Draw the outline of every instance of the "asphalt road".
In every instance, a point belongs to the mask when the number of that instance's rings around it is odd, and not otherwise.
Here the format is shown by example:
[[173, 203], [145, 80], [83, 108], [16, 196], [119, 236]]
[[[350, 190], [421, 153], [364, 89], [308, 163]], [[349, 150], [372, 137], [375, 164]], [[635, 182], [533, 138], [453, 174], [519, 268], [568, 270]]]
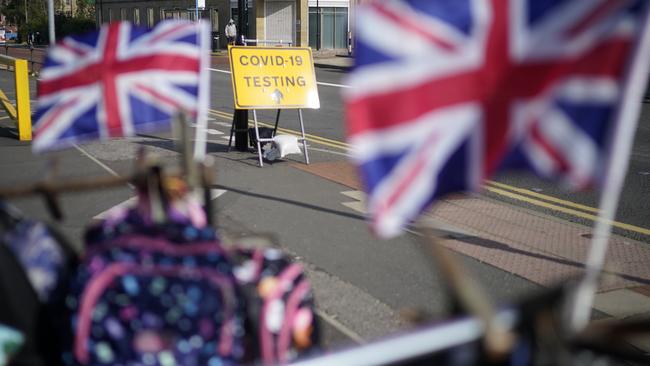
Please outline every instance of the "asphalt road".
[[[488, 185], [485, 194], [495, 199], [546, 213], [569, 221], [592, 226], [599, 202], [599, 192], [595, 190], [578, 192], [568, 191], [553, 182], [546, 181], [526, 172], [506, 172], [499, 175], [492, 180], [505, 185]], [[617, 234], [645, 242], [650, 242], [650, 173], [650, 104], [643, 104], [624, 188], [621, 196], [614, 230]], [[341, 95], [345, 90], [345, 71], [327, 68], [317, 68], [316, 72], [321, 103], [321, 110], [305, 110], [306, 133], [345, 143], [344, 108]], [[212, 74], [212, 108], [232, 112], [232, 93], [227, 65], [215, 65]], [[261, 120], [272, 123], [275, 117], [274, 112], [264, 111], [257, 114]], [[290, 124], [285, 125], [283, 121], [280, 125], [296, 129]], [[346, 150], [329, 147], [335, 151], [344, 152]], [[509, 195], [502, 194], [504, 189]], [[550, 209], [548, 203], [552, 204]]]

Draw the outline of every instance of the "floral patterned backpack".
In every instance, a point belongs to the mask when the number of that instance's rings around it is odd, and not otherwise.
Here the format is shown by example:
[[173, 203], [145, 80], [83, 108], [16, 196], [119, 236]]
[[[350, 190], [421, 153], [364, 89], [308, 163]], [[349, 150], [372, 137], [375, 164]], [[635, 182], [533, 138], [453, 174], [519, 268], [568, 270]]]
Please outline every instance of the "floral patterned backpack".
[[185, 223], [168, 223], [159, 226], [145, 224], [135, 210], [115, 225], [100, 225], [88, 231], [86, 252], [68, 298], [68, 306], [74, 315], [71, 322], [74, 335], [72, 354], [68, 358], [70, 362], [85, 365], [137, 364], [148, 365], [224, 365], [240, 363], [244, 356], [244, 324], [245, 314], [230, 262], [216, 238], [214, 231], [208, 227], [201, 229]]

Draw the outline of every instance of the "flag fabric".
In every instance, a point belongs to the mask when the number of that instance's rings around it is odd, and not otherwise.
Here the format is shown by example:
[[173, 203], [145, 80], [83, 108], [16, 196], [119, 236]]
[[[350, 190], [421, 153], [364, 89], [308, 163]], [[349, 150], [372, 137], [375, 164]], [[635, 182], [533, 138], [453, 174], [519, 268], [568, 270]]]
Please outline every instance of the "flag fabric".
[[138, 28], [127, 22], [105, 24], [96, 32], [81, 36], [67, 37], [48, 51], [38, 84], [35, 136], [33, 140], [33, 149], [37, 152], [60, 149], [84, 141], [117, 137], [132, 136], [140, 132], [149, 132], [169, 129], [171, 119], [181, 110], [193, 116], [208, 112], [199, 110], [199, 100], [205, 100], [204, 93], [209, 92], [200, 79], [208, 77], [205, 63], [209, 54], [208, 24], [185, 21], [165, 21], [150, 29]]
[[611, 138], [615, 132], [615, 116], [626, 80], [626, 73], [633, 59], [636, 39], [648, 16], [647, 0], [391, 0], [371, 2], [357, 13], [356, 65], [350, 76], [345, 98], [351, 151], [368, 194], [368, 209], [373, 229], [381, 237], [395, 236], [436, 199], [446, 193], [477, 189], [482, 181], [499, 169], [512, 168], [530, 169], [544, 177], [556, 178], [569, 187], [581, 188], [597, 185], [603, 176]]

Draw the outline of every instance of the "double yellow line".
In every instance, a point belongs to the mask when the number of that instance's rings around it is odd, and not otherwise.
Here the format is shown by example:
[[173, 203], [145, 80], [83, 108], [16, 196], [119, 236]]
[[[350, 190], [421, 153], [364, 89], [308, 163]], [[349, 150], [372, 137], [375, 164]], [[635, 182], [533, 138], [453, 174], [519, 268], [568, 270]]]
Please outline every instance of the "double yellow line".
[[[305, 135], [308, 141], [315, 143], [342, 150], [347, 152], [349, 145], [343, 142], [337, 141], [306, 133]], [[210, 109], [210, 113], [216, 116], [221, 117], [225, 119], [232, 120], [232, 114]], [[301, 137], [300, 131], [296, 131], [288, 129], [278, 127], [278, 131], [289, 134]], [[274, 124], [266, 123], [258, 121], [258, 125], [266, 127], [274, 127]], [[249, 118], [249, 122], [253, 123], [253, 120]]]
[[[540, 207], [571, 215], [577, 217], [592, 221], [597, 221], [599, 210], [595, 208], [535, 192], [531, 190], [519, 188], [492, 181], [487, 181], [485, 187], [487, 191], [506, 197], [531, 204]], [[615, 221], [611, 221], [612, 226], [618, 228], [645, 235], [650, 235], [650, 229]]]
[[[505, 197], [530, 204], [535, 206], [544, 208], [592, 221], [598, 221], [599, 209], [546, 195], [530, 190], [516, 187], [493, 181], [486, 181], [484, 188], [490, 192]], [[350, 144], [313, 135], [306, 134], [308, 141], [343, 150], [348, 152]], [[650, 236], [650, 229], [640, 227], [615, 221], [611, 221], [614, 227], [641, 234]], [[232, 114], [227, 113], [214, 110], [209, 110], [213, 115], [227, 119], [232, 120]], [[278, 131], [298, 136], [301, 132], [282, 128], [278, 128]], [[259, 125], [267, 127], [273, 127], [273, 124], [264, 123], [257, 121]]]

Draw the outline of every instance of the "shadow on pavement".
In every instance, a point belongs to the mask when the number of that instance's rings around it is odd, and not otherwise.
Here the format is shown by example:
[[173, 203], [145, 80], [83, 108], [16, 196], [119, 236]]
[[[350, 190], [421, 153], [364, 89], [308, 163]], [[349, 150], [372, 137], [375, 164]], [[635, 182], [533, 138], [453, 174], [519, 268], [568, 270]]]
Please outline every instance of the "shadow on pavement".
[[[486, 239], [474, 236], [465, 236], [459, 237], [455, 236], [451, 236], [451, 238], [462, 242], [487, 248], [510, 252], [526, 256], [553, 262], [573, 267], [577, 269], [582, 269], [585, 267], [582, 263], [562, 258], [554, 257], [527, 251], [515, 248], [503, 243], [488, 239]], [[627, 280], [637, 282], [641, 284], [650, 284], [650, 280], [625, 274], [604, 270], [603, 274], [615, 275]]]
[[214, 185], [213, 188], [223, 189], [232, 192], [252, 197], [285, 203], [291, 205], [302, 207], [313, 210], [349, 218], [357, 220], [365, 221], [365, 217], [361, 215], [358, 215], [340, 211], [326, 208], [302, 202], [273, 196], [250, 192], [227, 186], [221, 185]]

